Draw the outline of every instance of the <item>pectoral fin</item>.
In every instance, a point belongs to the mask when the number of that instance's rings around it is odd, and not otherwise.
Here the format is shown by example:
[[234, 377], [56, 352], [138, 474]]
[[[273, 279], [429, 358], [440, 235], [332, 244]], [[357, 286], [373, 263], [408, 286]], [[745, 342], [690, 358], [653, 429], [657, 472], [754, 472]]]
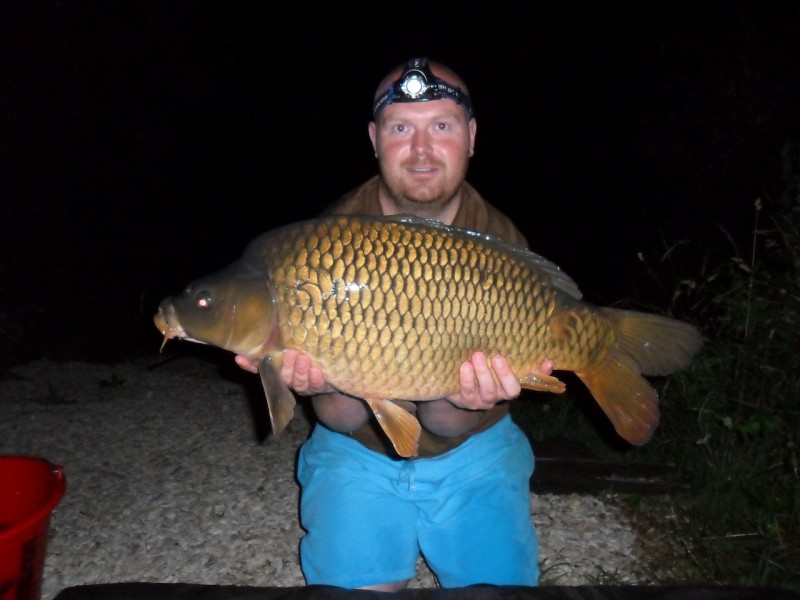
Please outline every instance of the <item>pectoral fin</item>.
[[259, 363], [259, 372], [266, 397], [273, 435], [277, 435], [283, 432], [293, 417], [296, 403], [294, 395], [283, 381], [268, 357], [263, 357]]
[[567, 386], [557, 378], [550, 375], [546, 375], [541, 373], [533, 373], [519, 379], [522, 388], [537, 391], [543, 391], [555, 393], [563, 393]]
[[422, 427], [416, 417], [397, 404], [389, 400], [367, 398], [366, 401], [372, 410], [379, 424], [388, 437], [399, 456], [406, 458], [418, 455], [418, 443]]

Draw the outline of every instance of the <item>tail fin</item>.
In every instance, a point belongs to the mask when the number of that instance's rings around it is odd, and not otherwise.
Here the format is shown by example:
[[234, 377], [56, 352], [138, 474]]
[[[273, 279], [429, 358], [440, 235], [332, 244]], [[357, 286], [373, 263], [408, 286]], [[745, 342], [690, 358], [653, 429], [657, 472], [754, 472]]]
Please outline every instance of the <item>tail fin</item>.
[[689, 367], [694, 356], [702, 346], [701, 336], [695, 328], [684, 322], [658, 315], [607, 308], [601, 308], [602, 312], [611, 322], [616, 332], [617, 342], [600, 368], [589, 372], [576, 372], [613, 424], [618, 434], [632, 444], [641, 445], [649, 441], [660, 420], [657, 393], [641, 375], [667, 375]]
[[616, 332], [618, 340], [618, 346], [622, 354], [631, 358], [641, 374], [654, 376], [668, 375], [687, 368], [691, 363], [694, 356], [702, 347], [702, 340], [700, 334], [692, 325], [672, 318], [646, 313], [608, 308], [601, 308], [602, 313], [608, 318]]

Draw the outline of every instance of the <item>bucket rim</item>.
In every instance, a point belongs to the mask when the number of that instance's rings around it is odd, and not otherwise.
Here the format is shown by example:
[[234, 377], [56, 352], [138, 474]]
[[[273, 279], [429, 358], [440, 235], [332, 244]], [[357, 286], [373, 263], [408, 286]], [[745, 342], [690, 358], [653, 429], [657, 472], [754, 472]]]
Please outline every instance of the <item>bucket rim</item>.
[[0, 541], [7, 538], [11, 539], [20, 532], [30, 528], [38, 523], [45, 523], [49, 518], [52, 512], [61, 500], [65, 492], [66, 482], [62, 466], [53, 463], [45, 458], [26, 455], [0, 455], [0, 463], [11, 463], [15, 462], [44, 465], [48, 467], [55, 478], [55, 486], [47, 501], [40, 506], [36, 511], [26, 518], [12, 525], [0, 530]]

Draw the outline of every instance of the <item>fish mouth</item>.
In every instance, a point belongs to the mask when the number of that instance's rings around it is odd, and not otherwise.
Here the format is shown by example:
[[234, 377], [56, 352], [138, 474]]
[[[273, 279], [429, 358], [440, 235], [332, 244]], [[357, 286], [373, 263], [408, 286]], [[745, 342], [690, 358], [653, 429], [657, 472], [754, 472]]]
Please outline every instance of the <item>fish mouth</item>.
[[187, 337], [185, 331], [178, 321], [174, 311], [174, 307], [170, 305], [166, 309], [161, 305], [154, 317], [154, 322], [157, 329], [161, 332], [164, 337], [160, 349], [162, 351], [168, 340], [174, 338], [183, 338]]

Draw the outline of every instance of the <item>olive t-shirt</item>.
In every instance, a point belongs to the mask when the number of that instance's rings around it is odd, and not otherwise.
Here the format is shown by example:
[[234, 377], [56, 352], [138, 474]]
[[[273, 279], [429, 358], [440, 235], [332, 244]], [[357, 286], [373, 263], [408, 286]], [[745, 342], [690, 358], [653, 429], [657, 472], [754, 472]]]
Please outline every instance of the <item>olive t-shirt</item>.
[[[527, 242], [522, 234], [514, 225], [509, 218], [481, 197], [474, 187], [464, 181], [462, 185], [461, 204], [451, 225], [457, 227], [494, 235], [527, 247]], [[490, 409], [486, 410], [476, 425], [463, 434], [451, 437], [443, 437], [427, 431], [423, 428], [420, 435], [418, 457], [429, 457], [438, 455], [457, 447], [472, 435], [488, 429], [509, 412], [509, 402], [500, 402]], [[379, 176], [375, 176], [344, 196], [325, 210], [323, 214], [356, 214], [378, 216], [383, 214], [379, 199]], [[371, 450], [392, 456], [397, 455], [375, 419], [369, 419], [362, 427], [349, 434]]]

